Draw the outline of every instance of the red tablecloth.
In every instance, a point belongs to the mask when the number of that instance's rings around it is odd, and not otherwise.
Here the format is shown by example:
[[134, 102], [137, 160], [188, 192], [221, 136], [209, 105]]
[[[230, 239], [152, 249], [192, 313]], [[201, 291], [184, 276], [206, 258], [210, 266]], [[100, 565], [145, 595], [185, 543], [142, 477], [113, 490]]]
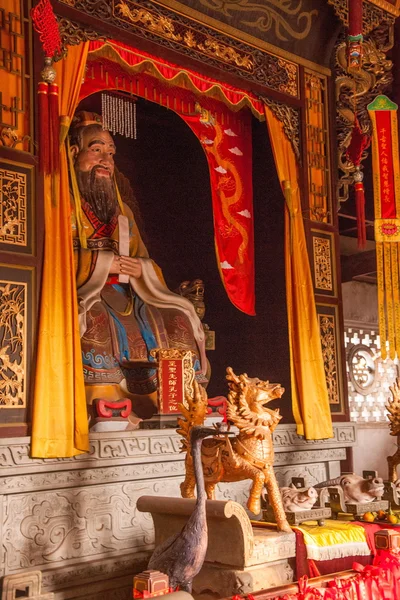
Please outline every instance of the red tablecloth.
[[307, 558], [307, 552], [302, 532], [297, 529], [294, 530], [296, 537], [296, 556], [295, 560], [296, 564], [296, 580], [305, 575], [309, 577], [317, 577], [321, 575], [326, 575], [342, 571], [351, 569], [354, 562], [357, 562], [363, 565], [372, 564], [373, 556], [350, 556], [342, 558], [337, 558], [332, 560], [320, 561], [311, 560]]
[[365, 530], [366, 534], [367, 542], [371, 550], [371, 553], [375, 556], [377, 552], [375, 545], [374, 534], [378, 531], [384, 529], [396, 529], [397, 527], [388, 523], [383, 522], [381, 523], [369, 523], [358, 521], [357, 524], [363, 526]]

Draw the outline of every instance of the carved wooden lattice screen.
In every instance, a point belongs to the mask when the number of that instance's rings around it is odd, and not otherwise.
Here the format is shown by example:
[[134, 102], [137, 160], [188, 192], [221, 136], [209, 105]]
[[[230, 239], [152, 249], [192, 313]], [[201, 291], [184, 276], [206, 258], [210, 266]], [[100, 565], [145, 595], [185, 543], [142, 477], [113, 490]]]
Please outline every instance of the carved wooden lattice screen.
[[0, 128], [1, 144], [7, 147], [29, 152], [31, 150], [30, 117], [29, 109], [31, 88], [30, 63], [28, 50], [31, 43], [31, 39], [29, 23], [29, 14], [30, 4], [29, 0], [21, 0], [12, 2], [2, 2], [3, 6], [0, 10], [0, 75], [2, 82], [0, 93]]
[[306, 116], [307, 157], [308, 171], [308, 187], [310, 218], [317, 221], [331, 223], [332, 219], [329, 204], [330, 173], [329, 164], [329, 144], [327, 110], [328, 105], [327, 96], [327, 81], [325, 76], [305, 70], [304, 76], [305, 80]]
[[399, 373], [399, 364], [389, 358], [382, 360], [380, 350], [380, 337], [377, 328], [352, 323], [345, 325], [345, 343], [347, 363], [347, 373], [350, 417], [351, 421], [364, 422], [388, 422], [387, 411], [385, 406], [391, 396], [389, 388], [394, 382]]
[[34, 163], [32, 139], [32, 88], [31, 67], [32, 41], [29, 20], [30, 0], [4, 0], [0, 11], [0, 220], [0, 435], [14, 435], [27, 432], [28, 413], [29, 375], [33, 343], [32, 328], [35, 299], [35, 277], [37, 262], [34, 228]]
[[344, 363], [343, 341], [341, 333], [342, 329], [341, 289], [338, 280], [337, 266], [339, 259], [337, 218], [333, 208], [333, 191], [330, 166], [331, 158], [330, 154], [328, 84], [327, 77], [305, 68], [303, 81], [305, 102], [304, 113], [305, 118], [303, 152], [306, 164], [303, 172], [308, 191], [304, 208], [305, 223], [308, 241], [308, 247], [314, 284], [314, 290], [328, 392], [329, 400], [332, 414], [342, 419], [346, 417], [346, 391], [343, 385]]

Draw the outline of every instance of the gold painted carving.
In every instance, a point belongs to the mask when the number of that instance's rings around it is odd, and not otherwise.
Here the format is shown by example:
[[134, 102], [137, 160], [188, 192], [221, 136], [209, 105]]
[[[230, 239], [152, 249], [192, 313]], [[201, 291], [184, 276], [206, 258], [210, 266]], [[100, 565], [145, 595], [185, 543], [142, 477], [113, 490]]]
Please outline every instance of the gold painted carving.
[[[252, 484], [247, 505], [251, 512], [259, 514], [261, 507], [261, 495], [264, 485], [267, 489], [269, 501], [273, 508], [275, 519], [280, 531], [291, 531], [286, 518], [273, 468], [274, 456], [272, 433], [281, 419], [278, 409], [269, 409], [266, 405], [273, 400], [280, 398], [285, 390], [278, 384], [249, 377], [245, 374], [237, 376], [229, 366], [226, 376], [229, 388], [227, 399], [227, 429], [220, 426], [215, 435], [203, 443], [201, 452], [206, 492], [209, 499], [214, 499], [215, 485], [220, 482], [231, 482], [252, 479]], [[194, 498], [195, 480], [193, 458], [191, 454], [190, 438], [193, 427], [202, 424], [207, 413], [207, 393], [194, 379], [192, 391], [186, 395], [185, 404], [181, 406], [182, 418], [178, 420], [178, 434], [183, 435], [182, 448], [186, 453], [185, 465], [186, 471], [185, 479], [181, 486], [181, 495], [186, 498]], [[237, 427], [238, 432], [235, 437], [225, 437], [231, 426]]]
[[388, 13], [392, 15], [396, 18], [396, 17], [400, 16], [400, 4], [399, 0], [395, 0], [395, 5], [389, 1], [385, 0], [369, 0], [369, 3], [374, 5]]
[[1, 308], [0, 315], [0, 408], [26, 407], [25, 375], [26, 371], [26, 345], [27, 341], [26, 330], [26, 298], [27, 284], [23, 283], [0, 280], [0, 304]]
[[390, 435], [397, 437], [397, 450], [394, 455], [387, 457], [388, 467], [388, 475], [389, 481], [396, 483], [398, 480], [397, 467], [400, 463], [400, 377], [397, 377], [393, 385], [389, 388], [393, 397], [389, 400], [385, 407], [389, 413], [388, 417], [390, 422]]
[[283, 131], [291, 143], [298, 162], [301, 163], [300, 144], [300, 123], [299, 110], [295, 108], [270, 99], [271, 98], [262, 96], [261, 99], [272, 111], [277, 118], [283, 123]]
[[[192, 19], [159, 6], [153, 11], [149, 2], [145, 8], [138, 1], [130, 0], [59, 0], [68, 4], [72, 1], [75, 9], [103, 21], [106, 33], [108, 24], [133, 30], [135, 34], [146, 39], [156, 38], [157, 43], [177, 51], [177, 44], [183, 48], [185, 54], [219, 68], [222, 64], [229, 65], [230, 71], [250, 81], [255, 81], [269, 88], [294, 97], [299, 97], [299, 68], [297, 63], [254, 47], [217, 31]], [[64, 49], [67, 45], [74, 45], [82, 41], [107, 37], [63, 18], [59, 20]]]
[[304, 39], [309, 35], [313, 22], [313, 18], [318, 16], [318, 10], [302, 11], [303, 0], [266, 0], [257, 3], [252, 0], [200, 0], [201, 5], [230, 17], [235, 13], [242, 15], [239, 19], [242, 24], [258, 30], [263, 33], [267, 32], [274, 28], [274, 32], [278, 39], [282, 41], [288, 41], [289, 37], [297, 40]]
[[334, 315], [318, 314], [324, 366], [328, 392], [329, 402], [335, 405], [340, 404], [338, 389], [337, 362], [337, 353], [335, 331], [335, 320]]
[[139, 8], [130, 9], [126, 3], [122, 1], [114, 7], [117, 15], [119, 14], [128, 19], [131, 23], [140, 24], [149, 30], [159, 34], [168, 39], [171, 39], [175, 41], [182, 41], [182, 35], [175, 33], [175, 28], [171, 19], [168, 18], [161, 15], [154, 15], [147, 10]]
[[[339, 204], [348, 200], [349, 186], [353, 183], [354, 165], [346, 158], [346, 152], [351, 140], [352, 129], [356, 114], [363, 133], [372, 135], [372, 128], [367, 109], [367, 105], [378, 95], [383, 94], [389, 91], [393, 80], [392, 70], [393, 62], [386, 57], [387, 52], [393, 47], [393, 28], [385, 25], [374, 30], [363, 43], [363, 64], [360, 70], [347, 71], [346, 44], [344, 40], [340, 41], [336, 49], [335, 80], [335, 85], [337, 120], [337, 145], [338, 167], [342, 173], [339, 179], [337, 190]], [[363, 161], [368, 155], [366, 150], [361, 157]]]
[[66, 18], [62, 18], [58, 17], [58, 23], [62, 44], [62, 50], [61, 54], [54, 57], [54, 60], [57, 61], [63, 58], [67, 55], [67, 46], [73, 46], [78, 45], [83, 42], [95, 40], [105, 40], [107, 37], [90, 28], [82, 26], [81, 24], [70, 20]]
[[315, 284], [316, 289], [327, 291], [333, 291], [332, 267], [331, 262], [331, 243], [329, 238], [313, 236], [313, 254], [314, 262]]
[[298, 67], [293, 63], [291, 63], [280, 58], [278, 61], [278, 66], [284, 69], [288, 78], [287, 82], [283, 83], [283, 81], [279, 87], [279, 91], [286, 93], [292, 96], [298, 96]]
[[254, 62], [250, 55], [242, 54], [233, 48], [217, 41], [209, 37], [199, 43], [193, 31], [188, 29], [183, 36], [175, 31], [175, 27], [171, 19], [161, 15], [155, 15], [147, 10], [138, 8], [130, 9], [128, 5], [123, 1], [116, 5], [115, 10], [117, 15], [119, 14], [135, 24], [140, 24], [150, 31], [157, 33], [165, 38], [180, 42], [183, 41], [187, 47], [200, 50], [204, 54], [214, 57], [226, 63], [232, 63], [250, 70], [253, 68]]
[[253, 59], [248, 55], [241, 56], [237, 51], [230, 47], [209, 38], [200, 44], [197, 44], [197, 48], [201, 51], [211, 56], [214, 56], [223, 61], [228, 63], [232, 63], [250, 70], [252, 70], [254, 63]]
[[236, 64], [238, 66], [243, 67], [251, 71], [254, 65], [254, 61], [250, 55], [246, 54], [241, 55], [241, 54], [231, 47], [216, 41], [209, 37], [205, 39], [203, 43], [198, 43], [195, 36], [192, 31], [187, 30], [184, 35], [183, 41], [188, 47], [200, 50], [202, 52], [210, 56], [218, 58], [224, 62]]
[[0, 168], [0, 243], [3, 243], [20, 246], [27, 246], [26, 224], [26, 175], [9, 169]]
[[307, 151], [309, 211], [311, 220], [322, 222], [328, 222], [330, 215], [330, 204], [329, 199], [330, 181], [329, 158], [329, 143], [327, 119], [327, 112], [328, 100], [326, 90], [326, 77], [309, 71], [304, 71], [306, 107], [305, 115], [306, 119], [306, 137]]

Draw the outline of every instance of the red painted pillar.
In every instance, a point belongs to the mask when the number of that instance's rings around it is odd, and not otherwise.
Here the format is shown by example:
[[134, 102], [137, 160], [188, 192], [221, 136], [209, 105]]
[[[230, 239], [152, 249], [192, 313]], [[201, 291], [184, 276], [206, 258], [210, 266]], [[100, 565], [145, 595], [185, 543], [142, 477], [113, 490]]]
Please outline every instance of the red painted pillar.
[[359, 69], [361, 68], [362, 60], [362, 43], [363, 39], [362, 30], [363, 0], [348, 0], [348, 14], [349, 22], [347, 44], [348, 68]]
[[363, 4], [363, 0], [348, 0], [348, 17], [349, 21], [348, 34], [350, 36], [357, 36], [362, 34], [362, 24]]

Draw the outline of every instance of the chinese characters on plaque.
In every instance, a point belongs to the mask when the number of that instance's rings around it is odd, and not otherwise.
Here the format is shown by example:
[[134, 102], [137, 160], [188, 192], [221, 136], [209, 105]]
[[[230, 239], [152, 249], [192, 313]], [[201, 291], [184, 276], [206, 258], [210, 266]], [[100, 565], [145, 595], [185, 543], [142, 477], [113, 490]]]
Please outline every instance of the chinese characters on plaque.
[[156, 349], [151, 352], [158, 362], [158, 376], [159, 380], [158, 384], [158, 396], [159, 414], [166, 415], [177, 414], [180, 412], [179, 405], [184, 402], [185, 396], [185, 390], [191, 393], [192, 385], [195, 373], [193, 367], [193, 354], [191, 351], [172, 349]]

